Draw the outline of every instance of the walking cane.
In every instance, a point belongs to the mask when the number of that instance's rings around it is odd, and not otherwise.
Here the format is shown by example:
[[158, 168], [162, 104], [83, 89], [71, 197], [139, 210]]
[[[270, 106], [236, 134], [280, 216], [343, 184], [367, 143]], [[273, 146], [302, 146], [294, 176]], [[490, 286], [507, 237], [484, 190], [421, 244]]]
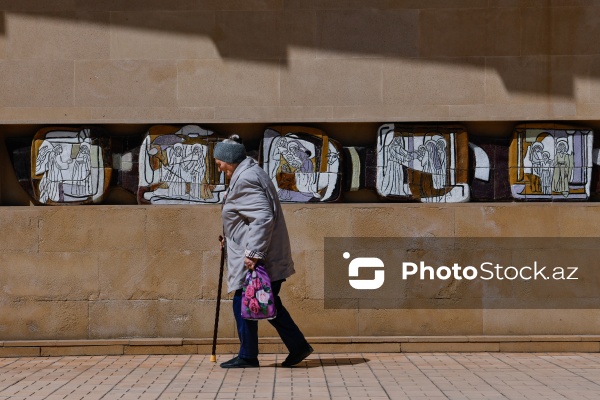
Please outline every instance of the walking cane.
[[216, 362], [216, 346], [218, 329], [218, 325], [220, 309], [220, 305], [222, 285], [224, 265], [225, 245], [223, 242], [223, 237], [219, 235], [219, 240], [221, 244], [221, 248], [220, 267], [219, 273], [218, 288], [216, 308], [215, 317], [213, 338], [212, 347], [212, 351], [210, 359], [211, 362]]

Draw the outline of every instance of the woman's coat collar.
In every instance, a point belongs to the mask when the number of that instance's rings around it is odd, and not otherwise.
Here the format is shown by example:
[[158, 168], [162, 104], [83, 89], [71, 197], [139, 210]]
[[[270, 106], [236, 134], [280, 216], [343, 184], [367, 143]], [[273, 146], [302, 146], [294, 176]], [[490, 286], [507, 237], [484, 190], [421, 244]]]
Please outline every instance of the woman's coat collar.
[[241, 162], [235, 170], [230, 181], [229, 186], [229, 190], [231, 190], [239, 178], [240, 177], [241, 173], [257, 164], [255, 160], [250, 157], [247, 157], [246, 159]]

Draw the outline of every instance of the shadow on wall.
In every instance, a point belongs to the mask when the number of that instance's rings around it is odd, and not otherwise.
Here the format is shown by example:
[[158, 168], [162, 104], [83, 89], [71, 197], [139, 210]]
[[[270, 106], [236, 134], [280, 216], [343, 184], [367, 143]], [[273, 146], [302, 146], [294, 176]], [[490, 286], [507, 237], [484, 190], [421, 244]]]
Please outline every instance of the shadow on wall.
[[[531, 3], [532, 7], [499, 7], [500, 2], [492, 1], [482, 9], [480, 0], [426, 1], [417, 2], [406, 0], [391, 1], [371, 0], [362, 2], [339, 0], [301, 2], [290, 0], [223, 1], [209, 0], [200, 1], [184, 0], [122, 1], [60, 0], [51, 4], [40, 1], [14, 2], [5, 0], [0, 2], [0, 10], [4, 10], [0, 31], [11, 41], [12, 21], [35, 18], [76, 21], [110, 27], [110, 59], [236, 59], [259, 63], [282, 64], [288, 68], [294, 58], [344, 59], [367, 58], [400, 59], [432, 69], [431, 73], [443, 74], [443, 69], [436, 70], [436, 65], [457, 64], [479, 71], [494, 70], [506, 91], [570, 98], [575, 96], [577, 78], [597, 78], [600, 73], [600, 59], [593, 58], [600, 53], [600, 41], [594, 40], [600, 28], [595, 22], [600, 15], [600, 7], [556, 7], [546, 0]], [[147, 32], [161, 32], [156, 37]]]

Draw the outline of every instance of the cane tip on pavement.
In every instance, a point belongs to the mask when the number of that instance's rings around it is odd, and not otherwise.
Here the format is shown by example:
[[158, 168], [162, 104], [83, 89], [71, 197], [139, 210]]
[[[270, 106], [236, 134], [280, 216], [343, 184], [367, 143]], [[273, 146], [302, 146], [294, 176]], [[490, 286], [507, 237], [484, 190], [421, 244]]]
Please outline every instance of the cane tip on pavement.
[[211, 355], [210, 360], [210, 362], [215, 362], [217, 361], [216, 356], [217, 355]]

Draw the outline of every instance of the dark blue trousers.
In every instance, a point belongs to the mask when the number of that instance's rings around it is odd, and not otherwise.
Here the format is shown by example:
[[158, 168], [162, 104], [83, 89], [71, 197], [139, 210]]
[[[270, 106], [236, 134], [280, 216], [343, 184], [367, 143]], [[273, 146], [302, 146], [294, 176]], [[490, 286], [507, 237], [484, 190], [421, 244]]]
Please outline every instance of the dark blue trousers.
[[[297, 351], [305, 348], [308, 344], [304, 336], [293, 320], [286, 308], [283, 305], [279, 296], [281, 285], [285, 280], [271, 282], [277, 313], [276, 319], [268, 320], [277, 331], [283, 342], [286, 346], [289, 352]], [[237, 329], [240, 342], [240, 348], [238, 356], [242, 358], [256, 358], [258, 355], [258, 321], [246, 320], [241, 317], [242, 294], [242, 290], [240, 289], [235, 292], [233, 299], [233, 311], [236, 321]]]

